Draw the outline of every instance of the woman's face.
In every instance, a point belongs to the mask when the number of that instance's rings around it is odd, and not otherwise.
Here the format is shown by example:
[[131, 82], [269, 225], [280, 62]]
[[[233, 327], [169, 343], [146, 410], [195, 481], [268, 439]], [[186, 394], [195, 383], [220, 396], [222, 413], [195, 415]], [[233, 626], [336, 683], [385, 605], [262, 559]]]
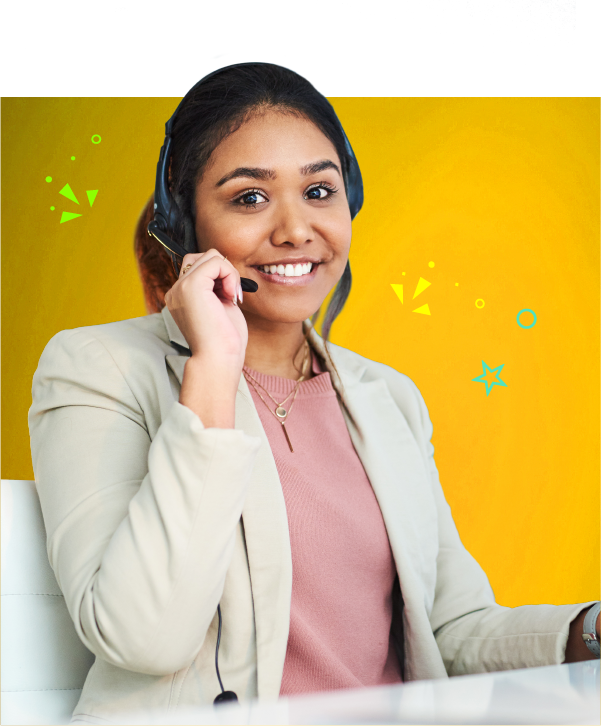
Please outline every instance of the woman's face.
[[348, 258], [351, 236], [351, 219], [338, 156], [332, 143], [311, 121], [289, 114], [271, 110], [254, 116], [215, 148], [195, 195], [196, 219], [195, 228], [200, 252], [215, 248], [229, 259], [241, 276], [257, 281], [258, 292], [245, 294], [242, 309], [246, 315], [282, 323], [300, 322], [316, 312], [329, 292], [341, 277]]

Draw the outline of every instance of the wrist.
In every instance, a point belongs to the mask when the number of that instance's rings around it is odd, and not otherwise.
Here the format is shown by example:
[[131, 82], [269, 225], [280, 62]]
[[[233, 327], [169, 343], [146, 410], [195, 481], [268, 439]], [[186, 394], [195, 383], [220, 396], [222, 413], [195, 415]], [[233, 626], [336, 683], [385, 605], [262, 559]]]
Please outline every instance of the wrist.
[[205, 354], [196, 353], [190, 356], [185, 365], [185, 371], [189, 370], [196, 376], [205, 380], [210, 380], [223, 391], [236, 391], [238, 387], [244, 361], [236, 356], [223, 356], [217, 357]]
[[223, 365], [216, 365], [214, 361], [198, 358], [193, 356], [186, 362], [179, 400], [181, 404], [189, 408], [199, 416], [205, 428], [234, 428], [235, 422], [235, 400], [241, 372], [236, 373], [233, 369]]

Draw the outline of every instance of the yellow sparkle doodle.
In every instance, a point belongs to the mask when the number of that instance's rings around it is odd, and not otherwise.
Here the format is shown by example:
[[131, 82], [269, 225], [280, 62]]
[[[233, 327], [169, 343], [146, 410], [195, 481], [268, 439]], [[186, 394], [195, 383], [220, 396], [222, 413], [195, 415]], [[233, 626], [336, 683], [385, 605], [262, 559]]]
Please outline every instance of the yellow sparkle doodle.
[[403, 284], [391, 284], [391, 286], [399, 299], [403, 304]]
[[419, 295], [432, 284], [426, 280], [422, 277], [420, 277], [418, 282], [414, 293], [413, 298], [414, 299]]
[[[427, 289], [432, 284], [421, 276], [417, 283], [412, 299], [414, 299]], [[391, 283], [391, 286], [394, 292], [402, 304], [404, 303], [404, 285], [400, 283]], [[431, 313], [427, 303], [412, 311], [419, 314], [431, 316]], [[432, 262], [429, 266], [433, 266]], [[404, 271], [402, 274], [405, 275]]]

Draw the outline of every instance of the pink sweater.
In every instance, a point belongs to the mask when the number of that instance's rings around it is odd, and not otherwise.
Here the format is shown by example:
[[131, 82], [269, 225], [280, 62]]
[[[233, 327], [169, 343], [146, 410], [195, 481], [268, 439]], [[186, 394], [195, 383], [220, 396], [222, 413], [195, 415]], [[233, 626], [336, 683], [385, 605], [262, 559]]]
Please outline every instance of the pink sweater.
[[[313, 369], [318, 375], [302, 383], [286, 426], [295, 453], [290, 452], [281, 426], [249, 383], [250, 390], [272, 449], [285, 497], [290, 533], [293, 572], [290, 629], [280, 695], [401, 682], [398, 660], [390, 639], [392, 611], [392, 589], [396, 570], [381, 512], [370, 483], [353, 446], [328, 372], [321, 372], [314, 356]], [[247, 369], [280, 403], [294, 387], [296, 381], [274, 376], [269, 376]], [[259, 389], [264, 399], [275, 407], [264, 391]]]

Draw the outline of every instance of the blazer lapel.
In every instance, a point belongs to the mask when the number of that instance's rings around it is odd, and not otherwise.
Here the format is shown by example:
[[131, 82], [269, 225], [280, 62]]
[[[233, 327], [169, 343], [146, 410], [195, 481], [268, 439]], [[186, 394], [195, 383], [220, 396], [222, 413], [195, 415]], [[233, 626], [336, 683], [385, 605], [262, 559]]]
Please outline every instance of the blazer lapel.
[[381, 508], [397, 566], [419, 575], [424, 582], [426, 593], [432, 590], [436, 574], [431, 572], [432, 552], [436, 552], [437, 525], [434, 500], [425, 463], [406, 419], [392, 397], [385, 380], [381, 378], [364, 379], [366, 365], [360, 364], [354, 368], [346, 367], [334, 345], [329, 346], [335, 364], [331, 364], [322, 339], [315, 332], [309, 337], [330, 371], [333, 383], [341, 399], [342, 409], [354, 447], [367, 473]]
[[354, 368], [347, 367], [334, 346], [330, 346], [334, 367], [330, 362], [322, 339], [313, 331], [310, 335], [311, 342], [325, 362], [341, 400], [341, 406], [354, 447], [365, 469], [381, 509], [399, 577], [404, 603], [404, 631], [407, 679], [445, 677], [428, 617], [432, 607], [436, 580], [436, 562], [438, 543], [436, 508], [427, 470], [419, 448], [405, 417], [395, 402], [383, 377], [364, 381], [365, 366], [361, 364]]
[[[271, 449], [244, 376], [241, 375], [236, 398], [235, 427], [251, 436], [260, 437], [262, 444], [255, 461], [251, 483], [243, 510], [242, 517], [251, 581], [255, 619], [258, 679], [258, 693], [260, 698], [277, 698], [279, 694], [288, 640], [292, 583], [292, 564], [286, 507], [278, 473]], [[189, 355], [187, 344], [166, 306], [162, 311], [170, 341], [185, 349], [181, 355], [166, 355], [166, 362], [182, 385], [184, 367]]]
[[236, 428], [261, 439], [262, 444], [255, 461], [251, 485], [243, 508], [242, 517], [249, 564], [255, 616], [259, 698], [277, 698], [279, 695], [288, 641], [292, 584], [292, 562], [286, 505], [273, 454], [245, 379], [241, 375], [236, 404]]
[[437, 544], [437, 525], [434, 500], [424, 463], [417, 444], [404, 417], [394, 402], [383, 378], [348, 387], [343, 398], [343, 412], [356, 451], [362, 462], [380, 505], [402, 585], [418, 578], [429, 611], [432, 606], [436, 573], [432, 565], [436, 558]]

